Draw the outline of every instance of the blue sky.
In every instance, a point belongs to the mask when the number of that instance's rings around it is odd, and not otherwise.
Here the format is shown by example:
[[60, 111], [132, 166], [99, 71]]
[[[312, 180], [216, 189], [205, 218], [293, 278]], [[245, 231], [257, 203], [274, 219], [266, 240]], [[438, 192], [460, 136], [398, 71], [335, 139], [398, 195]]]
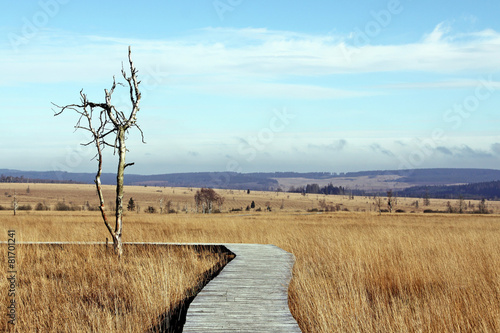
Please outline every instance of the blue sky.
[[[0, 168], [94, 172], [93, 150], [78, 145], [87, 139], [86, 133], [72, 129], [78, 117], [70, 112], [54, 118], [51, 102], [63, 105], [78, 102], [80, 88], [95, 102], [102, 102], [104, 89], [110, 87], [113, 75], [120, 77], [121, 62], [127, 60], [127, 46], [131, 45], [133, 59], [139, 71], [143, 96], [138, 120], [145, 134], [147, 144], [141, 144], [139, 133], [132, 131], [129, 136], [127, 160], [137, 164], [127, 172], [143, 174], [200, 171], [320, 171], [339, 172], [365, 170], [434, 167], [461, 167], [498, 168], [500, 160], [500, 37], [500, 2], [496, 1], [314, 1], [207, 0], [189, 1], [108, 1], [43, 0], [11, 3], [0, 15], [0, 58], [1, 62], [0, 101], [1, 118], [0, 125]], [[115, 93], [114, 104], [127, 110], [126, 89]], [[113, 171], [117, 162], [109, 149], [105, 162], [105, 171]]]

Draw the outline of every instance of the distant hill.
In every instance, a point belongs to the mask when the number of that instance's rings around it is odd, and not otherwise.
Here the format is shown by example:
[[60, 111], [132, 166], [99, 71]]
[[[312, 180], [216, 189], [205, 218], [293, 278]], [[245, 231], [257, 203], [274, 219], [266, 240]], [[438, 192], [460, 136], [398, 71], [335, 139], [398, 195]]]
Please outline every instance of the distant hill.
[[[277, 181], [266, 176], [266, 174], [242, 174], [231, 172], [202, 172], [198, 173], [183, 173], [152, 175], [125, 174], [125, 185], [167, 186], [176, 187], [207, 187], [233, 189], [241, 189], [264, 190], [277, 189], [279, 185]], [[0, 180], [2, 175], [6, 178], [12, 177], [18, 180], [22, 179], [26, 182], [31, 181], [57, 182], [64, 183], [72, 182], [81, 183], [93, 183], [95, 178], [95, 173], [75, 173], [52, 171], [43, 172], [0, 169]], [[102, 173], [101, 180], [103, 184], [116, 184], [116, 175], [111, 173]]]
[[419, 169], [398, 171], [404, 176], [397, 181], [401, 182], [426, 185], [439, 185], [456, 184], [473, 183], [486, 182], [500, 180], [500, 170], [490, 169], [466, 169], [444, 168], [438, 168], [434, 169]]
[[500, 181], [493, 181], [489, 182], [472, 183], [464, 185], [434, 186], [419, 186], [407, 188], [398, 192], [398, 196], [411, 197], [423, 197], [427, 194], [433, 198], [438, 198], [457, 199], [461, 197], [465, 199], [481, 199], [496, 200], [500, 199]]
[[366, 176], [370, 177], [394, 175], [400, 177], [395, 181], [402, 183], [430, 185], [435, 185], [458, 184], [484, 182], [496, 180], [500, 180], [500, 170], [490, 169], [464, 168], [429, 168], [427, 169], [415, 169], [375, 171], [347, 172], [348, 173], [335, 174], [334, 177], [357, 177]]
[[[406, 188], [422, 186], [446, 186], [446, 188], [432, 190], [436, 195], [440, 195], [448, 190], [462, 190], [462, 188], [448, 187], [450, 185], [491, 182], [500, 180], [500, 170], [488, 169], [467, 169], [437, 168], [435, 169], [386, 170], [365, 171], [341, 173], [317, 172], [302, 173], [292, 172], [257, 173], [212, 172], [162, 174], [156, 175], [125, 174], [125, 185], [167, 186], [178, 187], [206, 187], [230, 189], [271, 190], [283, 189], [288, 191], [291, 186], [307, 186], [307, 184], [317, 184], [325, 186], [332, 182], [334, 186], [341, 186], [348, 190], [383, 191], [387, 189], [396, 189], [400, 191]], [[0, 169], [0, 182], [2, 174], [5, 182], [14, 179], [28, 181], [93, 183], [95, 175], [94, 173], [75, 173], [55, 171], [49, 171], [43, 172]], [[103, 173], [102, 178], [103, 184], [116, 184], [116, 176], [111, 173]], [[419, 193], [420, 189], [416, 188], [405, 193]]]

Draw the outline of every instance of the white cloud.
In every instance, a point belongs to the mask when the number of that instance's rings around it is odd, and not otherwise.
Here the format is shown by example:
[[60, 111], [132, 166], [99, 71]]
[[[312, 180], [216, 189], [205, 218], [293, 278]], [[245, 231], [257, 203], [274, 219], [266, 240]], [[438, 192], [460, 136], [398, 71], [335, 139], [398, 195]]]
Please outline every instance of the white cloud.
[[187, 89], [199, 91], [216, 95], [236, 96], [245, 97], [281, 98], [294, 99], [333, 99], [358, 97], [375, 95], [377, 93], [366, 91], [344, 90], [318, 86], [313, 85], [297, 84], [267, 83], [254, 82], [254, 83], [219, 84], [191, 85], [183, 86]]
[[339, 152], [343, 150], [347, 144], [347, 141], [344, 139], [339, 139], [327, 144], [314, 144], [312, 143], [308, 144], [307, 148], [310, 149], [317, 149], [321, 151], [330, 151]]
[[500, 143], [494, 143], [492, 144], [491, 145], [491, 150], [494, 154], [499, 155], [500, 155]]
[[494, 89], [500, 89], [500, 81], [494, 81], [492, 76], [486, 76], [482, 77], [478, 77], [478, 79], [461, 79], [459, 78], [451, 80], [446, 80], [430, 82], [421, 82], [401, 83], [386, 85], [382, 85], [376, 86], [376, 88], [395, 89], [443, 89], [466, 88], [476, 88], [486, 82], [488, 83], [488, 87]]
[[265, 29], [236, 29], [210, 28], [194, 31], [192, 35], [177, 39], [155, 40], [140, 40], [95, 36], [84, 36], [50, 30], [41, 31], [39, 40], [18, 52], [11, 50], [8, 44], [4, 44], [0, 59], [7, 67], [3, 74], [6, 82], [16, 83], [27, 82], [40, 82], [90, 81], [104, 77], [109, 78], [109, 73], [116, 73], [116, 68], [125, 57], [127, 45], [132, 44], [136, 63], [153, 64], [164, 68], [172, 76], [222, 76], [231, 81], [252, 78], [277, 80], [291, 76], [322, 76], [340, 73], [354, 73], [400, 71], [456, 72], [467, 71], [480, 71], [488, 73], [495, 71], [500, 67], [500, 33], [490, 29], [472, 33], [452, 33], [451, 28], [441, 23], [428, 35], [418, 42], [396, 45], [367, 45], [356, 47], [350, 44], [349, 37], [325, 35], [310, 35], [285, 31], [272, 31]]
[[424, 37], [424, 43], [430, 44], [434, 44], [438, 43], [442, 40], [444, 35], [450, 32], [451, 28], [445, 23], [443, 22], [439, 24], [438, 24], [432, 32]]

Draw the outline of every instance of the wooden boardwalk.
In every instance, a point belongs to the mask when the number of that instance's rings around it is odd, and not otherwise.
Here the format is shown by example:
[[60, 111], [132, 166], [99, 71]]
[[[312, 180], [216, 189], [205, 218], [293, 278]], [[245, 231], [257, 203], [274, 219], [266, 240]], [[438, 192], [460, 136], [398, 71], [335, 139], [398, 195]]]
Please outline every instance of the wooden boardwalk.
[[209, 333], [214, 332], [284, 332], [288, 333], [301, 332], [297, 323], [290, 313], [288, 305], [288, 286], [291, 279], [291, 273], [294, 262], [293, 255], [273, 245], [243, 244], [223, 244], [236, 256], [221, 272], [216, 278], [209, 282], [195, 298], [188, 309], [183, 332]]

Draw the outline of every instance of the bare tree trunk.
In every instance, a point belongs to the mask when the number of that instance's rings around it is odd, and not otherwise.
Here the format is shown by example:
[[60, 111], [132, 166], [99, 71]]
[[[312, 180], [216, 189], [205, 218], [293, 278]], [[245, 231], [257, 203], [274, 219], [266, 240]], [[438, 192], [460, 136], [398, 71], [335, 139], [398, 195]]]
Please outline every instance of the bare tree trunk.
[[105, 212], [105, 204], [104, 197], [102, 191], [101, 177], [102, 169], [102, 149], [100, 144], [98, 141], [96, 142], [98, 165], [98, 170], [95, 181], [99, 199], [101, 205], [99, 206], [103, 220], [109, 232], [112, 237], [114, 246], [115, 253], [121, 258], [122, 253], [121, 248], [121, 238], [116, 240], [116, 232], [113, 231], [108, 221], [107, 216]]
[[17, 195], [15, 191], [14, 193], [13, 208], [14, 217], [16, 215], [18, 206], [17, 199], [16, 195]]
[[119, 160], [117, 173], [116, 196], [116, 210], [115, 212], [116, 220], [114, 236], [114, 244], [115, 250], [120, 257], [122, 253], [122, 240], [121, 240], [123, 221], [123, 201], [124, 191], [123, 187], [124, 183], [124, 171], [126, 166], [125, 161], [126, 148], [125, 143], [125, 131], [123, 127], [119, 127], [117, 135]]

